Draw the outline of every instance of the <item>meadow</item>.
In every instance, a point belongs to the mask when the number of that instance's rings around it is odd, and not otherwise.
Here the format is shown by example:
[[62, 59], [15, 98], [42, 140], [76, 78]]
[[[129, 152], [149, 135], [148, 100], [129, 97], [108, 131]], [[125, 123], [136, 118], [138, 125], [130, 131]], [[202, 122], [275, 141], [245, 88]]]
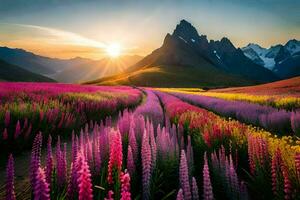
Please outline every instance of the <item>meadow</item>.
[[[0, 189], [0, 199], [78, 199], [82, 200], [97, 199], [147, 199], [209, 200], [218, 199], [299, 199], [300, 185], [300, 113], [297, 109], [284, 107], [275, 107], [266, 103], [249, 101], [240, 98], [198, 95], [203, 91], [183, 88], [173, 89], [135, 88], [127, 86], [95, 86], [52, 84], [1, 83], [0, 119], [1, 143], [6, 161], [0, 168], [6, 175], [0, 178], [6, 181]], [[26, 171], [22, 180], [14, 175], [22, 169]], [[22, 156], [26, 161], [26, 167], [17, 162]], [[25, 156], [23, 151], [29, 151], [29, 156]], [[21, 189], [25, 185], [29, 186], [27, 190]]]

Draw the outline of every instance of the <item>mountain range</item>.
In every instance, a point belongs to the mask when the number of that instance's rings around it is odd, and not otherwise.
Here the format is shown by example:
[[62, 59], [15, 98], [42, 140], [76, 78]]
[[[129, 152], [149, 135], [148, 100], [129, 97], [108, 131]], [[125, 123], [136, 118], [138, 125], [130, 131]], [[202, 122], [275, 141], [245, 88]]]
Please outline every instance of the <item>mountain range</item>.
[[47, 77], [43, 76], [39, 74], [34, 73], [22, 68], [15, 65], [10, 64], [0, 59], [0, 81], [6, 81], [25, 82], [55, 82], [54, 80]]
[[94, 84], [123, 84], [149, 86], [172, 87], [178, 86], [182, 87], [199, 86], [217, 86], [219, 87], [233, 85], [248, 85], [275, 81], [279, 78], [270, 70], [254, 62], [246, 56], [242, 50], [234, 46], [228, 38], [222, 38], [220, 41], [208, 40], [206, 35], [199, 35], [197, 31], [190, 23], [185, 20], [181, 20], [174, 30], [172, 34], [167, 34], [161, 47], [155, 50], [150, 54], [134, 65], [127, 69], [125, 73], [88, 82]]
[[[12, 72], [18, 68], [18, 72], [22, 69], [32, 74], [27, 77], [21, 77], [25, 80], [34, 80], [32, 75], [41, 75], [37, 80], [38, 82], [42, 76], [46, 82], [55, 80], [59, 82], [73, 83], [83, 82], [91, 84], [102, 84], [106, 85], [117, 84], [144, 86], [169, 87], [219, 87], [252, 85], [270, 82], [300, 75], [300, 42], [296, 40], [291, 40], [284, 45], [276, 45], [266, 49], [256, 44], [252, 43], [242, 48], [235, 47], [229, 39], [225, 37], [220, 40], [208, 40], [206, 35], [200, 34], [192, 24], [185, 20], [181, 20], [172, 33], [168, 33], [165, 37], [162, 46], [143, 58], [139, 56], [122, 56], [117, 59], [104, 58], [99, 60], [95, 60], [78, 57], [70, 59], [59, 59], [42, 56], [20, 49], [16, 49], [5, 47], [0, 47], [0, 58], [2, 61], [2, 70]], [[0, 73], [0, 80], [7, 80], [6, 76]], [[15, 76], [17, 82], [18, 76]]]
[[[70, 59], [63, 59], [51, 58], [34, 54], [34, 53], [29, 52], [22, 49], [16, 49], [5, 47], [0, 47], [0, 58], [8, 64], [10, 64], [33, 73], [43, 75], [41, 76], [49, 77], [49, 81], [53, 79], [60, 82], [72, 83], [77, 82], [81, 82], [90, 80], [105, 76], [111, 75], [122, 72], [123, 70], [132, 65], [141, 59], [142, 57], [134, 55], [135, 56], [121, 56], [118, 60], [114, 60], [109, 58], [104, 58], [99, 60], [95, 60], [84, 58], [77, 57]], [[0, 79], [4, 79], [6, 77], [0, 77]], [[6, 65], [8, 69], [11, 66]]]
[[269, 48], [264, 48], [257, 44], [251, 43], [246, 46], [241, 49], [247, 57], [257, 64], [264, 67], [269, 69], [275, 73], [279, 77], [284, 79], [300, 75], [300, 41], [293, 39], [288, 41], [284, 46], [280, 44], [272, 46]]

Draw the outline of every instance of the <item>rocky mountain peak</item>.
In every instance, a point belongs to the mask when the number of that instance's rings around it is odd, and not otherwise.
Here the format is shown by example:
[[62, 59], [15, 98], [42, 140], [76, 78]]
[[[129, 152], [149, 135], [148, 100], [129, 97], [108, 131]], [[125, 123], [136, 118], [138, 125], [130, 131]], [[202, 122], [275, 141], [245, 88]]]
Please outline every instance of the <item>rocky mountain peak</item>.
[[181, 20], [179, 24], [177, 25], [175, 30], [174, 31], [172, 35], [183, 39], [187, 41], [194, 41], [198, 40], [199, 36], [199, 35], [197, 31], [193, 25], [185, 20]]

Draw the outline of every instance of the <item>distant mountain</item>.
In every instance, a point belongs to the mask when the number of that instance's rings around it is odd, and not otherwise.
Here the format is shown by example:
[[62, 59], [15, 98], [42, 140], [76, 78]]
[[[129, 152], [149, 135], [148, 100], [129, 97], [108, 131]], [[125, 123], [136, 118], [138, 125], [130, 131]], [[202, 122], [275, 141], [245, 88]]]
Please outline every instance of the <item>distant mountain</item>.
[[192, 86], [215, 86], [246, 85], [277, 80], [277, 77], [269, 70], [255, 63], [244, 55], [241, 49], [236, 49], [229, 39], [225, 38], [219, 41], [208, 41], [206, 35], [199, 35], [197, 31], [189, 22], [182, 20], [176, 27], [172, 35], [167, 34], [161, 47], [155, 50], [149, 55], [128, 69], [125, 73], [115, 76], [103, 78], [89, 83], [110, 84], [127, 84], [149, 86], [159, 86], [164, 87], [171, 86], [183, 86], [187, 87]]
[[278, 44], [267, 49], [262, 47], [257, 44], [252, 43], [241, 49], [247, 57], [257, 64], [265, 67], [271, 70], [278, 76], [281, 78], [288, 78], [300, 75], [300, 63], [299, 59], [300, 49], [300, 41], [294, 39], [289, 41], [284, 45]]
[[130, 66], [131, 66], [141, 60], [143, 58], [140, 56], [134, 55], [132, 56], [121, 56], [116, 59], [106, 58], [104, 58], [100, 60], [86, 60], [86, 62], [82, 62], [79, 64], [74, 65], [70, 65], [66, 67], [61, 71], [52, 77], [56, 80], [62, 82], [83, 82], [99, 78], [100, 77], [109, 76], [117, 74], [121, 72], [123, 72]]
[[0, 60], [0, 81], [6, 81], [25, 82], [55, 82], [54, 80], [44, 76], [34, 73], [31, 72], [22, 68], [8, 63], [2, 60]]
[[76, 82], [86, 81], [101, 77], [110, 75], [121, 72], [128, 67], [139, 61], [142, 57], [138, 56], [124, 56], [120, 59], [112, 60], [107, 58], [99, 60], [95, 60], [77, 57], [78, 58], [66, 59], [59, 59], [46, 57], [34, 54], [30, 52], [26, 51], [22, 49], [14, 49], [6, 47], [0, 47], [0, 58], [9, 63], [20, 67], [24, 69], [41, 75], [50, 77], [60, 82], [65, 82], [69, 83]]

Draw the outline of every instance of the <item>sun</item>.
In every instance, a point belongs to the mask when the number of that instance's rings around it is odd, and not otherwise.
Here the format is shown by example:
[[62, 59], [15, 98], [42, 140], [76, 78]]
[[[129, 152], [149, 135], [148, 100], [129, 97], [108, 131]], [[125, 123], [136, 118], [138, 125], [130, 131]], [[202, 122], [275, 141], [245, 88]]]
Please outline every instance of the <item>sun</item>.
[[121, 45], [118, 43], [113, 43], [106, 46], [106, 52], [108, 55], [109, 56], [113, 58], [119, 57], [121, 53]]

